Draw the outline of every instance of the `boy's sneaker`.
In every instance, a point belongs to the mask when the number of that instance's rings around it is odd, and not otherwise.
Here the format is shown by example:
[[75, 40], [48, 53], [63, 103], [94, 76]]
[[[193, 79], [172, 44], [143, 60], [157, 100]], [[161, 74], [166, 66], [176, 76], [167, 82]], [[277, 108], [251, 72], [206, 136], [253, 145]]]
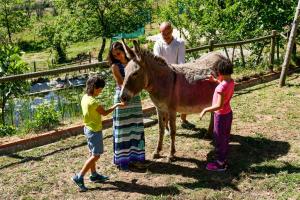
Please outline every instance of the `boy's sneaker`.
[[79, 176], [75, 175], [71, 178], [75, 184], [79, 187], [79, 191], [81, 192], [85, 192], [89, 189], [86, 187], [85, 188], [84, 181], [84, 180], [77, 177]]
[[102, 175], [98, 174], [95, 175], [93, 176], [92, 174], [90, 177], [90, 181], [97, 183], [102, 182], [104, 182], [110, 178], [107, 176]]
[[219, 172], [226, 171], [227, 167], [227, 165], [225, 161], [221, 166], [217, 161], [215, 162], [208, 163], [206, 166], [206, 169], [210, 171], [215, 171]]

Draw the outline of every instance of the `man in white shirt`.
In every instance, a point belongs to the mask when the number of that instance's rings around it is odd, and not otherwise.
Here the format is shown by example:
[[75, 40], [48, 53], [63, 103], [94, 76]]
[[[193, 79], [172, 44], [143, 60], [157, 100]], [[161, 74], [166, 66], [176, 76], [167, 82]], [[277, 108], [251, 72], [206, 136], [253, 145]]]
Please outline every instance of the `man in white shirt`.
[[[160, 26], [161, 39], [157, 40], [154, 46], [154, 54], [162, 57], [166, 60], [168, 64], [181, 64], [185, 63], [185, 45], [183, 40], [176, 38], [174, 38], [172, 34], [173, 30], [172, 26], [170, 22], [163, 22]], [[195, 128], [195, 125], [188, 122], [186, 118], [186, 114], [181, 114], [182, 126], [184, 128]]]

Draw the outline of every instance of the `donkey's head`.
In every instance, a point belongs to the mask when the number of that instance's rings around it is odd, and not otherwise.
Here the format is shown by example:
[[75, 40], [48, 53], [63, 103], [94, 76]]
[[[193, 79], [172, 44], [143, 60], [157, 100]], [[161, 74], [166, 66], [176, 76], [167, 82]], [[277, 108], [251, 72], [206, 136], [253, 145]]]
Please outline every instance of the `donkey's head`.
[[123, 82], [123, 86], [121, 92], [120, 97], [122, 101], [129, 101], [132, 97], [138, 93], [144, 88], [147, 86], [148, 79], [146, 74], [145, 71], [145, 64], [143, 60], [142, 51], [143, 51], [140, 47], [137, 41], [133, 41], [134, 46], [133, 50], [128, 47], [125, 43], [126, 42], [122, 41], [123, 46], [125, 50], [125, 52], [127, 56], [130, 60], [128, 64], [126, 65], [125, 70], [125, 77]]

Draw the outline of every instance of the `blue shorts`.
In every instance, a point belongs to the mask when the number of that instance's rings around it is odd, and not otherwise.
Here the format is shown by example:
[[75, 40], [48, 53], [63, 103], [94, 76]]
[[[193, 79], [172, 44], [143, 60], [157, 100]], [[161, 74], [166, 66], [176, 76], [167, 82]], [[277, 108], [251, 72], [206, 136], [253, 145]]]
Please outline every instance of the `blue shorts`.
[[102, 154], [104, 150], [103, 140], [103, 136], [102, 131], [96, 132], [94, 132], [85, 127], [84, 128], [84, 133], [87, 139], [87, 142], [90, 153], [95, 156]]

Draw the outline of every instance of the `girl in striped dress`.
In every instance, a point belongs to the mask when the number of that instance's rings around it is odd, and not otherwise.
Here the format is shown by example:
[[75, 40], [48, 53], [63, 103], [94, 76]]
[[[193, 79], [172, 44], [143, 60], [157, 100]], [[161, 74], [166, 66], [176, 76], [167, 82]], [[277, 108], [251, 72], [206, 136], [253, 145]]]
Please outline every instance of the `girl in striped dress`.
[[[141, 96], [137, 95], [129, 101], [124, 107], [116, 109], [113, 114], [113, 129], [114, 163], [119, 169], [127, 171], [129, 170], [129, 164], [133, 164], [133, 166], [140, 166], [145, 160], [145, 143], [144, 134], [143, 115], [140, 97]], [[114, 104], [121, 102], [119, 97], [123, 80], [125, 76], [125, 67], [129, 60], [126, 56], [126, 54], [121, 43], [119, 42], [114, 42], [111, 46], [108, 57], [108, 60], [112, 68], [113, 75], [116, 82], [116, 89], [114, 97]]]

